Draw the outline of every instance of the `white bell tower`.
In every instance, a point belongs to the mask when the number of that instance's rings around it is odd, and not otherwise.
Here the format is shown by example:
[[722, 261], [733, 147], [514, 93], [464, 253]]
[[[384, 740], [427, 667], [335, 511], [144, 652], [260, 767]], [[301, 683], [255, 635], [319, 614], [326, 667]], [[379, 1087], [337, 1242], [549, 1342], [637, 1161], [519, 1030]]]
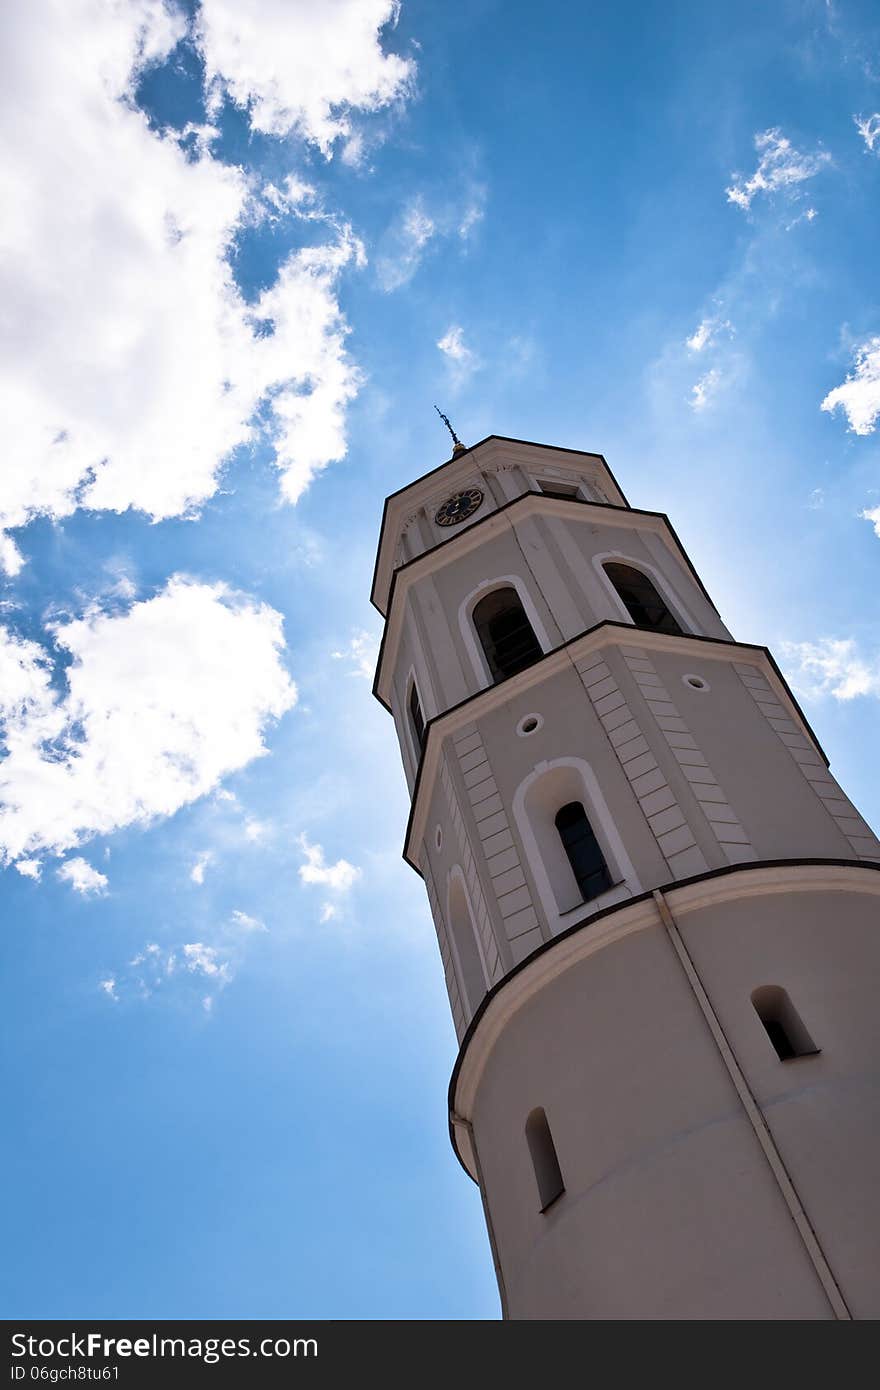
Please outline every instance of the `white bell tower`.
[[875, 1318], [880, 1316], [880, 1109], [877, 981], [880, 976], [880, 843], [831, 775], [817, 740], [767, 649], [736, 642], [718, 614], [666, 515], [630, 507], [602, 456], [491, 436], [390, 497], [385, 504], [372, 598], [386, 620], [374, 691], [394, 717], [412, 802], [404, 855], [426, 882], [460, 1048], [448, 1095], [456, 1155], [480, 1186], [505, 1316], [513, 1318]]

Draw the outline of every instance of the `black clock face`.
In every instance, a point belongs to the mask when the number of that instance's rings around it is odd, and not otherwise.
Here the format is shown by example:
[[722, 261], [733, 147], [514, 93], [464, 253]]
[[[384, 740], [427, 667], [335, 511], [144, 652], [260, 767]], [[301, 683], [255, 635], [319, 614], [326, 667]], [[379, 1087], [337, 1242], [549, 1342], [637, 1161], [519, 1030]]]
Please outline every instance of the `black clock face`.
[[435, 516], [435, 522], [440, 526], [452, 526], [465, 520], [477, 510], [483, 501], [483, 492], [477, 488], [470, 488], [452, 495], [440, 506]]

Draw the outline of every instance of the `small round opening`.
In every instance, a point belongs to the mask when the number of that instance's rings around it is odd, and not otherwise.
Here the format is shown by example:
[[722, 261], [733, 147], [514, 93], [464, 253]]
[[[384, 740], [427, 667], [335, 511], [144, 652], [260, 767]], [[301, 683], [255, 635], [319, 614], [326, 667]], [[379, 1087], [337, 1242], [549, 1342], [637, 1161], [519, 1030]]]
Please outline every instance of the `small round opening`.
[[518, 736], [523, 737], [534, 733], [542, 727], [544, 721], [542, 716], [536, 713], [525, 715], [519, 722], [516, 729]]
[[435, 832], [435, 844], [438, 851], [442, 848], [443, 837], [441, 828], [437, 825]]
[[687, 674], [682, 677], [683, 684], [696, 691], [705, 692], [710, 689], [709, 683], [701, 676], [694, 674]]

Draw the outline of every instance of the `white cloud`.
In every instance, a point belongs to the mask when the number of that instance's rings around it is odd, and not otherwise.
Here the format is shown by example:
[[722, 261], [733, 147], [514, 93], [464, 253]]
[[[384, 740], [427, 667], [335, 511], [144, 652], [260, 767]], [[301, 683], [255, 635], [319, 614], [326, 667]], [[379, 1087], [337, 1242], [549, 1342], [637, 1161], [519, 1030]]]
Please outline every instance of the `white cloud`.
[[268, 930], [263, 921], [240, 910], [233, 910], [231, 917], [231, 921], [234, 927], [240, 931], [249, 932], [259, 931], [264, 932]]
[[729, 320], [722, 320], [717, 317], [707, 317], [702, 319], [696, 330], [686, 341], [686, 346], [691, 353], [700, 353], [713, 344], [722, 333], [731, 335], [735, 332]]
[[693, 410], [700, 412], [707, 408], [717, 394], [722, 380], [722, 374], [718, 368], [713, 368], [708, 371], [692, 386], [690, 404]]
[[441, 200], [435, 196], [428, 205], [423, 194], [416, 195], [409, 200], [381, 238], [376, 263], [376, 273], [381, 288], [389, 293], [408, 284], [419, 268], [431, 243], [455, 237], [464, 248], [483, 218], [486, 199], [486, 187], [472, 182], [463, 202], [450, 199], [446, 190]]
[[811, 510], [819, 510], [823, 508], [825, 504], [825, 493], [823, 487], [816, 487], [810, 491], [806, 504], [807, 508]]
[[861, 695], [880, 696], [880, 658], [869, 659], [860, 654], [853, 639], [826, 639], [815, 642], [782, 643], [782, 651], [787, 663], [796, 668], [791, 682], [806, 694], [816, 698], [830, 694], [838, 700], [847, 701]]
[[19, 873], [36, 881], [40, 880], [42, 872], [42, 864], [40, 860], [36, 859], [25, 859], [16, 860], [14, 866]]
[[872, 523], [876, 534], [880, 539], [880, 505], [866, 509], [859, 513], [860, 517]]
[[387, 291], [393, 291], [409, 283], [420, 265], [425, 249], [437, 232], [436, 222], [426, 213], [421, 197], [416, 197], [405, 208], [398, 223], [394, 224], [385, 238], [385, 249], [377, 259], [376, 270], [381, 287]]
[[847, 416], [850, 431], [858, 435], [864, 436], [873, 433], [880, 412], [880, 334], [866, 340], [854, 349], [854, 370], [848, 374], [845, 381], [827, 394], [821, 403], [821, 410], [832, 413], [840, 407]]
[[99, 985], [101, 989], [107, 996], [115, 1001], [119, 998], [116, 993], [116, 981], [114, 977], [110, 976], [100, 981]]
[[252, 817], [245, 820], [244, 827], [244, 836], [247, 841], [254, 843], [266, 838], [271, 833], [272, 827], [271, 822], [267, 821], [262, 821]]
[[[105, 0], [33, 1], [2, 10], [6, 32], [0, 50], [3, 212], [0, 222], [0, 289], [8, 331], [0, 348], [5, 458], [0, 480], [0, 561], [12, 573], [23, 561], [7, 532], [39, 515], [62, 518], [80, 507], [142, 511], [154, 519], [192, 515], [217, 489], [220, 469], [232, 450], [260, 434], [274, 446], [284, 497], [293, 503], [317, 471], [345, 453], [345, 411], [360, 379], [344, 348], [347, 330], [335, 293], [345, 266], [364, 262], [362, 248], [346, 227], [338, 226], [326, 243], [293, 252], [255, 305], [243, 302], [227, 260], [243, 227], [274, 210], [241, 169], [212, 158], [209, 137], [153, 132], [131, 97], [145, 65], [166, 58], [185, 31], [185, 20], [157, 0], [108, 4]], [[301, 113], [308, 133], [330, 138], [317, 92], [333, 102], [350, 74], [349, 100], [355, 103], [385, 89], [357, 69], [371, 24], [376, 74], [386, 70], [375, 40], [376, 24], [389, 3], [222, 4], [214, 2], [205, 18], [230, 40], [220, 44], [236, 71], [233, 12], [244, 36], [236, 61], [247, 69], [249, 36], [292, 85], [309, 71]], [[302, 216], [303, 185], [288, 184], [281, 211]], [[297, 33], [299, 61], [290, 69], [288, 52]]]
[[792, 221], [786, 224], [786, 231], [789, 231], [804, 221], [811, 224], [818, 216], [818, 211], [813, 207], [809, 207], [802, 213], [792, 219]]
[[335, 141], [351, 134], [350, 111], [375, 111], [409, 95], [414, 77], [414, 63], [397, 55], [382, 52], [381, 29], [398, 18], [399, 0], [237, 0], [203, 0], [197, 28], [206, 66], [206, 80], [216, 93], [225, 92], [241, 107], [247, 107], [252, 128], [278, 137], [295, 131], [316, 144], [329, 158]]
[[866, 152], [873, 153], [877, 145], [877, 153], [880, 154], [880, 113], [875, 113], [865, 118], [857, 116], [853, 118], [859, 132], [865, 143]]
[[339, 917], [339, 911], [338, 906], [328, 901], [321, 904], [319, 919], [320, 923], [324, 924]]
[[347, 661], [351, 667], [350, 673], [373, 683], [378, 658], [379, 638], [362, 629], [358, 629], [353, 632], [346, 649], [332, 651], [332, 659]]
[[184, 965], [188, 971], [201, 974], [208, 977], [215, 977], [220, 981], [227, 982], [231, 977], [229, 963], [221, 958], [217, 949], [200, 942], [183, 945]]
[[459, 385], [482, 365], [477, 355], [465, 342], [463, 328], [459, 325], [451, 325], [445, 334], [437, 341], [436, 345], [446, 359], [451, 371], [453, 383]]
[[56, 872], [56, 876], [63, 881], [69, 882], [74, 890], [83, 895], [102, 894], [108, 885], [108, 877], [95, 869], [83, 857], [77, 856], [63, 863]]
[[13, 860], [39, 849], [63, 851], [96, 834], [171, 814], [214, 788], [221, 778], [264, 753], [263, 728], [294, 704], [297, 693], [279, 658], [284, 645], [280, 614], [219, 584], [207, 585], [177, 575], [155, 597], [114, 615], [93, 607], [80, 619], [51, 627], [56, 647], [71, 658], [63, 694], [51, 689], [49, 655], [35, 643], [17, 640], [0, 624], [0, 668], [9, 680], [0, 702], [6, 756], [0, 764], [0, 855]]
[[831, 155], [823, 151], [811, 154], [799, 152], [777, 127], [755, 135], [754, 143], [759, 155], [758, 167], [747, 180], [742, 174], [734, 174], [732, 183], [726, 190], [727, 200], [745, 210], [749, 209], [755, 196], [760, 193], [772, 194], [781, 191], [791, 191], [799, 184], [813, 177], [831, 162]]
[[337, 893], [344, 893], [349, 891], [361, 876], [361, 869], [342, 858], [331, 865], [327, 864], [323, 848], [318, 844], [311, 844], [305, 834], [298, 836], [298, 843], [306, 861], [299, 869], [300, 879], [307, 884], [324, 886]]
[[209, 850], [199, 853], [192, 867], [190, 874], [190, 878], [192, 882], [200, 886], [204, 883], [205, 875], [206, 870], [214, 860], [214, 852]]

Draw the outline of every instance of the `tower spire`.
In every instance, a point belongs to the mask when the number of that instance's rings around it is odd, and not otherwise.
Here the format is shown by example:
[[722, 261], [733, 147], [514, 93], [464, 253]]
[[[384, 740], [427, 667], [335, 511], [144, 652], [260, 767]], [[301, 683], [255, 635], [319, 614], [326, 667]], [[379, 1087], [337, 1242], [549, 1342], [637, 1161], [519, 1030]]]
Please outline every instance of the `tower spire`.
[[464, 446], [458, 437], [451, 424], [447, 415], [442, 412], [435, 404], [434, 408], [446, 426], [451, 436], [453, 443], [453, 457], [461, 453], [466, 451], [466, 446]]

